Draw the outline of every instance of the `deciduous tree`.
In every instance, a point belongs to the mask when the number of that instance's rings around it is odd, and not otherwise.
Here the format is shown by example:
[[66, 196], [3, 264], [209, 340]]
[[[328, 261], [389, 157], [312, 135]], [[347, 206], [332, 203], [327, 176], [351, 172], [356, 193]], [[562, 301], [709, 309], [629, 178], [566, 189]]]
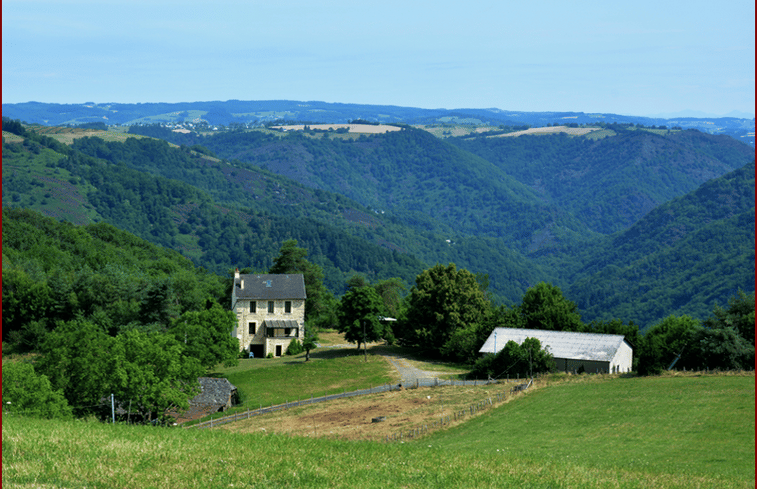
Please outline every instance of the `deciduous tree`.
[[222, 362], [225, 366], [235, 366], [238, 362], [239, 340], [231, 335], [237, 323], [237, 318], [233, 312], [225, 309], [215, 302], [212, 306], [201, 311], [188, 311], [178, 318], [169, 331], [174, 336], [176, 340], [184, 344], [184, 353], [197, 359], [207, 370]]
[[464, 269], [457, 269], [453, 263], [446, 266], [438, 264], [418, 275], [406, 301], [407, 306], [405, 314], [397, 328], [401, 344], [415, 347], [426, 353], [438, 356], [453, 356], [452, 348], [444, 348], [458, 330], [473, 330], [482, 320], [491, 306], [479, 284], [475, 275]]
[[35, 417], [67, 419], [72, 418], [72, 411], [61, 390], [54, 390], [47, 376], [37, 374], [30, 363], [14, 362], [3, 362], [2, 375], [2, 396], [3, 410], [5, 414], [14, 413]]
[[373, 288], [367, 286], [349, 290], [341, 299], [338, 311], [338, 328], [348, 342], [357, 343], [358, 350], [363, 342], [372, 342], [381, 340], [384, 335], [384, 328], [379, 318], [383, 310], [383, 304], [380, 297]]
[[582, 321], [576, 304], [564, 297], [561, 290], [552, 284], [541, 282], [535, 286], [527, 290], [523, 297], [520, 309], [523, 320], [523, 328], [532, 329], [581, 332], [587, 328]]

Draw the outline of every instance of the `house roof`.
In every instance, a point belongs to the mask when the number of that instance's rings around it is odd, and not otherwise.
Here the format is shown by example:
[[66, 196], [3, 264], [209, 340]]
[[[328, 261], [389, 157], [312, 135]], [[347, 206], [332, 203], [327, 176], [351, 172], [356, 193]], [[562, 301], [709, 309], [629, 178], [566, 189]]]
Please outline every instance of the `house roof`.
[[232, 392], [237, 388], [225, 378], [215, 378], [201, 377], [198, 379], [201, 388], [201, 392], [189, 401], [191, 405], [226, 405]]
[[543, 347], [548, 345], [550, 354], [557, 358], [610, 362], [626, 339], [621, 335], [553, 331], [529, 329], [505, 328], [495, 328], [479, 351], [479, 353], [496, 353], [503, 349], [507, 342], [512, 340], [521, 345], [526, 338], [537, 338], [541, 343]]
[[234, 283], [236, 297], [239, 299], [258, 300], [293, 299], [306, 299], [306, 294], [304, 282], [304, 278], [302, 274], [245, 274], [235, 278]]

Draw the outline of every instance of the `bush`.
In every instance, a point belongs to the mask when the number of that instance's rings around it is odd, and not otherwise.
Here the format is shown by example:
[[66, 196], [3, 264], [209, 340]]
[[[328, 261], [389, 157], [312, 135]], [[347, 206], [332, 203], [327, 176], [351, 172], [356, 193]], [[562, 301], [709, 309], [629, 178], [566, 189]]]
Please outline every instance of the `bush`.
[[30, 363], [10, 362], [3, 362], [2, 377], [2, 400], [5, 413], [16, 413], [34, 417], [68, 419], [72, 418], [72, 410], [60, 390], [54, 391], [47, 376], [36, 374], [33, 367]]
[[287, 355], [296, 355], [301, 353], [305, 350], [304, 349], [301, 343], [295, 337], [290, 343], [285, 353]]

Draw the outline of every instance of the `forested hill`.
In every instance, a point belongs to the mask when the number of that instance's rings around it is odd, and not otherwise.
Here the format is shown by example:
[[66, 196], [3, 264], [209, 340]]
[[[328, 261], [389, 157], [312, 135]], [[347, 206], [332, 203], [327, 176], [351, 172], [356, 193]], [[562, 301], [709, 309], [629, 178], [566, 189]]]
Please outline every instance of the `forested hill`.
[[[107, 142], [99, 138], [82, 138], [68, 148], [51, 138], [24, 131], [22, 142], [6, 142], [3, 154], [3, 205], [33, 208], [51, 216], [77, 223], [106, 221], [153, 242], [178, 250], [197, 264], [215, 272], [224, 273], [236, 266], [266, 271], [284, 240], [293, 239], [310, 252], [310, 259], [324, 268], [326, 285], [336, 294], [343, 293], [350, 274], [359, 273], [372, 280], [399, 277], [409, 284], [430, 262], [454, 262], [481, 273], [493, 265], [490, 281], [492, 292], [507, 302], [516, 302], [529, 286], [545, 278], [539, 267], [529, 263], [516, 252], [502, 248], [501, 242], [490, 239], [463, 239], [447, 242], [451, 229], [442, 234], [405, 227], [340, 196], [308, 188], [252, 166], [237, 165], [185, 149], [172, 148], [164, 141], [130, 138], [121, 142]], [[443, 227], [426, 218], [434, 230]]]
[[597, 139], [582, 137], [570, 137], [563, 133], [545, 136], [517, 137], [472, 137], [447, 139], [460, 148], [485, 158], [507, 174], [535, 190], [545, 199], [577, 217], [588, 229], [605, 234], [626, 229], [657, 206], [693, 190], [706, 181], [754, 161], [754, 149], [729, 137], [709, 135], [698, 131], [657, 131], [617, 125], [612, 128], [613, 136]]
[[[355, 139], [326, 133], [313, 136], [298, 131], [284, 135], [239, 131], [204, 138], [202, 144], [222, 157], [250, 163], [312, 187], [343, 195], [373, 210], [394, 216], [407, 225], [438, 232], [454, 229], [455, 235], [486, 236], [501, 239], [507, 247], [523, 253], [543, 252], [566, 241], [586, 239], [592, 236], [580, 222], [557, 206], [546, 201], [535, 192], [486, 160], [459, 149], [419, 129], [406, 127], [399, 131]], [[428, 217], [432, 218], [435, 226], [444, 226], [431, 228]], [[548, 234], [549, 239], [534, 239]]]
[[[284, 240], [295, 238], [310, 254], [309, 259], [325, 268], [327, 287], [339, 296], [345, 289], [347, 278], [357, 272], [372, 280], [399, 277], [410, 285], [418, 273], [434, 263], [452, 263], [489, 278], [490, 290], [503, 302], [517, 304], [528, 288], [544, 280], [560, 287], [578, 304], [585, 322], [598, 318], [632, 319], [643, 327], [675, 311], [707, 315], [715, 303], [724, 305], [737, 289], [754, 290], [754, 262], [743, 251], [743, 243], [754, 243], [754, 226], [744, 222], [754, 205], [747, 177], [755, 159], [724, 139], [686, 131], [655, 134], [619, 130], [602, 140], [559, 136], [519, 137], [509, 151], [514, 160], [497, 156], [497, 141], [462, 141], [454, 145], [413, 128], [382, 135], [362, 136], [332, 132], [229, 131], [212, 136], [193, 136], [192, 146], [173, 147], [164, 141], [98, 132], [102, 138], [81, 138], [73, 129], [33, 128], [4, 120], [3, 184], [3, 207], [24, 207], [76, 223], [107, 222], [153, 242], [177, 250], [207, 269], [223, 274], [235, 266], [266, 270]], [[653, 225], [657, 207], [632, 226], [613, 223], [622, 231], [606, 236], [594, 231], [572, 213], [582, 194], [589, 196], [615, 184], [617, 195], [635, 184], [641, 193], [667, 192], [683, 198], [666, 203], [675, 217], [664, 234]], [[691, 193], [682, 188], [687, 175], [724, 174], [731, 166], [745, 170], [709, 181]], [[523, 163], [528, 157], [544, 170], [544, 188], [535, 188]], [[613, 221], [616, 203], [597, 200], [595, 207]], [[733, 203], [732, 211], [712, 214], [719, 201]], [[577, 155], [596, 155], [597, 160], [578, 168]], [[463, 148], [465, 144], [488, 150], [477, 156]], [[708, 190], [723, 185], [715, 200], [705, 198]], [[726, 247], [711, 242], [708, 233], [728, 242]], [[350, 190], [357, 201], [337, 192]], [[300, 184], [274, 170], [301, 179]], [[577, 160], [560, 160], [564, 152]], [[677, 218], [686, 215], [685, 230]], [[698, 257], [699, 268], [687, 256]], [[512, 162], [517, 171], [504, 170]], [[657, 171], [658, 180], [647, 177]]]
[[617, 234], [592, 251], [582, 270], [574, 276], [567, 292], [587, 317], [606, 319], [620, 317], [644, 325], [671, 314], [703, 317], [716, 304], [723, 304], [723, 296], [735, 296], [738, 290], [753, 291], [755, 280], [755, 165], [753, 161], [744, 167], [702, 184], [697, 190], [657, 207], [627, 231]]

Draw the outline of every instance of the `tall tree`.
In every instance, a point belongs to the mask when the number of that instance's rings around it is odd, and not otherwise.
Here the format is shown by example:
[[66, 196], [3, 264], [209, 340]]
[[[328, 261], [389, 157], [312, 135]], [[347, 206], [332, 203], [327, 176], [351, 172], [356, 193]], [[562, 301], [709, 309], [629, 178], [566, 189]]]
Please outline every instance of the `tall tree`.
[[126, 374], [123, 368], [123, 353], [117, 339], [109, 336], [92, 322], [79, 319], [61, 325], [48, 335], [41, 349], [42, 356], [37, 363], [38, 372], [48, 377], [54, 390], [61, 390], [73, 410], [74, 415], [79, 416], [98, 412], [101, 399], [109, 395], [126, 381]]
[[755, 340], [755, 292], [748, 293], [739, 290], [736, 296], [730, 297], [727, 308], [716, 306], [713, 311], [712, 316], [705, 320], [703, 324], [705, 327], [713, 329], [730, 327], [734, 329], [747, 343], [754, 344]]
[[649, 328], [643, 337], [642, 350], [639, 356], [638, 371], [641, 375], [657, 374], [666, 369], [681, 355], [686, 354], [694, 345], [693, 341], [697, 332], [701, 327], [698, 321], [688, 316], [675, 317], [671, 315]]
[[118, 336], [123, 352], [123, 368], [125, 375], [125, 381], [121, 382], [115, 390], [115, 396], [123, 402], [131, 401], [148, 420], [152, 420], [155, 413], [159, 419], [165, 417], [169, 410], [180, 410], [189, 408], [188, 400], [200, 391], [198, 380], [204, 370], [198, 359], [184, 354], [183, 345], [169, 334], [155, 333], [147, 333], [137, 330], [132, 330]]
[[457, 269], [455, 264], [444, 265], [439, 264], [419, 274], [406, 300], [407, 309], [398, 326], [398, 339], [402, 344], [415, 347], [427, 353], [437, 356], [453, 356], [453, 350], [444, 348], [458, 330], [469, 330], [472, 335], [490, 309], [491, 305], [474, 274], [464, 269]]
[[367, 286], [350, 290], [342, 297], [338, 311], [338, 330], [344, 334], [345, 340], [352, 343], [357, 343], [358, 350], [364, 341], [369, 342], [381, 340], [384, 335], [384, 328], [379, 318], [383, 310], [383, 304], [380, 297], [373, 288]]
[[185, 354], [195, 358], [207, 369], [214, 368], [217, 364], [222, 363], [226, 366], [235, 366], [238, 362], [239, 344], [238, 339], [231, 336], [234, 328], [237, 324], [237, 319], [234, 313], [221, 307], [218, 303], [212, 303], [211, 307], [201, 311], [187, 311], [173, 325], [169, 331], [177, 341], [184, 344]]
[[395, 277], [380, 281], [374, 284], [373, 287], [381, 298], [384, 305], [384, 312], [388, 317], [397, 318], [400, 312], [403, 292], [407, 289], [406, 284], [399, 278]]
[[305, 322], [315, 318], [321, 314], [327, 314], [329, 305], [328, 296], [332, 294], [324, 287], [323, 282], [324, 275], [321, 267], [307, 260], [307, 251], [297, 246], [297, 240], [289, 240], [284, 242], [280, 250], [279, 256], [274, 259], [274, 263], [268, 271], [272, 274], [303, 274], [307, 297], [305, 308]]
[[582, 332], [586, 330], [586, 326], [581, 320], [576, 304], [563, 296], [562, 292], [558, 287], [541, 281], [535, 286], [527, 290], [523, 297], [520, 309], [523, 320], [523, 327], [530, 329]]

